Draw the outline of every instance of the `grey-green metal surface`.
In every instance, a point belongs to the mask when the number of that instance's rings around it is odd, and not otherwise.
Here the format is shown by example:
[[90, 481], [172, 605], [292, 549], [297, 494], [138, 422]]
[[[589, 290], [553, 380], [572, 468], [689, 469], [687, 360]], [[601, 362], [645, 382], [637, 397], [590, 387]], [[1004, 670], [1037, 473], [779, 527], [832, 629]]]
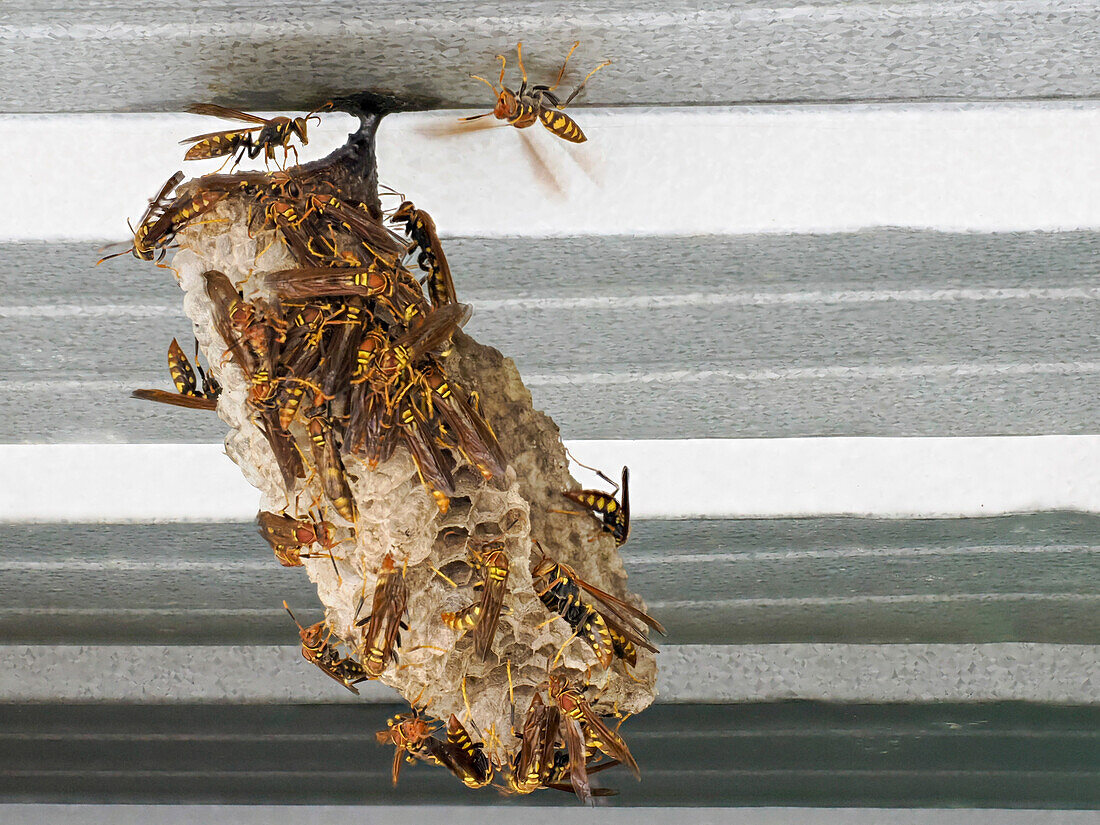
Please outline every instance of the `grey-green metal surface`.
[[[902, 436], [1091, 433], [1100, 431], [1100, 355], [1098, 237], [1094, 232], [970, 235], [877, 229], [853, 234], [677, 238], [454, 239], [446, 242], [460, 297], [476, 308], [466, 330], [515, 359], [539, 406], [553, 416], [568, 438], [761, 437], [828, 435]], [[5, 442], [217, 441], [226, 430], [216, 416], [131, 400], [131, 388], [169, 385], [164, 352], [174, 336], [188, 349], [190, 329], [171, 275], [125, 256], [94, 269], [95, 244], [3, 244], [0, 251], [0, 438]]]
[[[1100, 516], [1073, 513], [1047, 513], [984, 519], [884, 520], [845, 518], [673, 521], [637, 521], [623, 553], [632, 589], [645, 595], [650, 610], [669, 628], [668, 643], [724, 645], [764, 643], [839, 642], [864, 644], [1033, 642], [1100, 645]], [[280, 606], [284, 598], [304, 614], [316, 605], [316, 592], [302, 571], [281, 568], [251, 524], [5, 525], [0, 538], [0, 644], [294, 644], [297, 632]]]
[[[658, 706], [626, 722], [621, 730], [642, 768], [641, 785], [620, 768], [599, 774], [599, 783], [621, 791], [605, 803], [611, 807], [656, 805], [973, 806], [1057, 808], [1089, 808], [1100, 804], [1100, 709], [1019, 704], [849, 705], [797, 702], [753, 705]], [[0, 801], [43, 802], [379, 804], [576, 805], [566, 795], [551, 791], [517, 800], [489, 790], [472, 793], [442, 769], [407, 765], [396, 790], [390, 784], [391, 751], [375, 744], [373, 735], [398, 706], [269, 706], [0, 705]]]

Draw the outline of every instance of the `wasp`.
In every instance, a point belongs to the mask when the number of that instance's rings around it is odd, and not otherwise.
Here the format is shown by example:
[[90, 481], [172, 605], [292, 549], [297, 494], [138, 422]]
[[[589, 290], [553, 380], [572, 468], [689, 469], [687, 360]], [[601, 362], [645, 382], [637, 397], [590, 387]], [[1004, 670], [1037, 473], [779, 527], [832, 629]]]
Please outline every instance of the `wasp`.
[[[183, 171], [178, 171], [169, 178], [154, 197], [150, 201], [135, 230], [131, 227], [134, 238], [130, 247], [120, 252], [106, 256], [97, 261], [97, 266], [104, 261], [130, 252], [141, 260], [153, 260], [154, 247], [147, 245], [147, 239], [150, 229], [165, 213], [170, 203], [169, 198], [172, 192], [184, 179]], [[114, 244], [109, 245], [116, 248]]]
[[[621, 475], [621, 485], [615, 484], [601, 472], [596, 471], [600, 477], [616, 488], [610, 495], [597, 490], [562, 491], [564, 496], [586, 508], [602, 518], [602, 528], [613, 536], [617, 547], [622, 546], [628, 539], [630, 528], [629, 479], [628, 468], [624, 466]], [[622, 495], [621, 504], [615, 497], [621, 489]]]
[[414, 758], [438, 764], [443, 764], [439, 758], [442, 748], [442, 743], [431, 735], [434, 730], [430, 723], [416, 715], [410, 716], [399, 714], [388, 720], [386, 730], [376, 732], [376, 739], [380, 745], [392, 744], [396, 747], [391, 773], [393, 784], [397, 785], [402, 765], [405, 760], [412, 762]]
[[[586, 767], [590, 748], [597, 750], [628, 767], [635, 776], [640, 779], [640, 770], [624, 741], [614, 732], [610, 730], [593, 710], [583, 695], [583, 689], [576, 688], [560, 676], [551, 675], [548, 685], [548, 695], [560, 712], [563, 736], [569, 753], [570, 775], [574, 789], [581, 797], [583, 788], [587, 789]], [[586, 795], [592, 795], [589, 788]]]
[[344, 466], [337, 448], [332, 424], [327, 420], [322, 407], [315, 407], [308, 417], [307, 430], [315, 465], [319, 473], [322, 488], [337, 512], [348, 521], [354, 523], [357, 518], [357, 511], [354, 499], [346, 478]]
[[531, 793], [543, 786], [551, 774], [554, 760], [555, 745], [560, 725], [560, 709], [555, 705], [547, 706], [537, 692], [531, 700], [523, 727], [520, 747], [509, 766], [507, 784], [510, 791], [520, 794]]
[[297, 479], [305, 476], [301, 452], [295, 440], [279, 423], [277, 413], [273, 410], [259, 410], [255, 416], [255, 421], [268, 442], [287, 489], [293, 488]]
[[408, 597], [403, 571], [398, 572], [392, 555], [387, 553], [382, 562], [377, 578], [370, 615], [356, 622], [356, 626], [367, 626], [364, 637], [364, 647], [367, 652], [365, 659], [365, 669], [371, 678], [379, 678], [391, 658], [396, 660], [396, 648], [400, 643], [399, 631], [409, 626], [402, 620], [406, 609]]
[[616, 656], [632, 666], [636, 664], [636, 646], [656, 652], [656, 648], [648, 641], [643, 624], [663, 634], [665, 630], [661, 624], [647, 614], [624, 601], [582, 580], [570, 566], [556, 562], [544, 553], [532, 573], [537, 593], [547, 609], [560, 615], [592, 648], [602, 667], [608, 667]]
[[310, 212], [314, 212], [334, 226], [345, 230], [358, 240], [364, 249], [379, 261], [391, 268], [395, 268], [405, 248], [402, 241], [373, 215], [366, 204], [346, 200], [334, 195], [311, 193], [306, 198], [307, 208]]
[[[207, 374], [198, 362], [198, 346], [196, 341], [196, 357], [194, 369], [177, 341], [173, 339], [168, 350], [168, 363], [170, 375], [177, 389], [175, 393], [157, 389], [141, 389], [132, 391], [132, 397], [195, 409], [215, 410], [221, 388], [212, 374]], [[195, 373], [196, 368], [199, 376], [197, 380]]]
[[247, 128], [226, 130], [194, 136], [181, 140], [180, 144], [193, 144], [185, 154], [185, 160], [199, 160], [234, 155], [233, 167], [239, 164], [246, 154], [251, 159], [255, 159], [263, 152], [266, 162], [275, 159], [275, 150], [280, 147], [284, 149], [284, 164], [288, 158], [290, 152], [294, 152], [298, 164], [298, 154], [296, 148], [291, 142], [296, 134], [304, 146], [308, 144], [307, 125], [309, 120], [321, 121], [317, 114], [332, 104], [327, 104], [303, 117], [277, 117], [268, 119], [237, 110], [210, 103], [189, 105], [186, 111], [193, 114], [205, 115], [256, 124]]
[[198, 217], [210, 210], [228, 195], [230, 191], [201, 185], [192, 188], [149, 214], [139, 225], [134, 234], [133, 254], [140, 259], [152, 261], [156, 250], [160, 249], [163, 257], [164, 250], [174, 239], [177, 233]]
[[320, 545], [322, 549], [331, 550], [336, 544], [333, 537], [335, 528], [332, 524], [312, 515], [309, 520], [297, 519], [287, 515], [261, 511], [257, 515], [260, 535], [272, 546], [275, 556], [284, 567], [302, 566], [301, 558], [310, 558], [314, 556], [300, 552], [303, 548], [315, 544]]
[[214, 327], [227, 346], [226, 352], [250, 380], [249, 401], [254, 408], [260, 408], [274, 389], [273, 378], [280, 355], [280, 348], [286, 337], [286, 325], [277, 309], [258, 300], [253, 302], [246, 301], [225, 274], [214, 270], [203, 273], [206, 292], [211, 301]]
[[437, 365], [430, 363], [419, 370], [418, 378], [431, 392], [430, 400], [433, 408], [438, 411], [447, 429], [453, 436], [454, 447], [464, 454], [478, 469], [487, 481], [504, 476], [507, 462], [493, 432], [471, 396], [467, 395], [461, 387], [449, 380]]
[[562, 103], [554, 91], [560, 84], [571, 56], [579, 44], [578, 40], [573, 45], [566, 57], [555, 83], [550, 86], [538, 84], [529, 86], [522, 58], [522, 43], [517, 43], [517, 57], [522, 76], [522, 83], [518, 91], [514, 92], [503, 85], [507, 59], [502, 55], [496, 55], [501, 64], [500, 76], [497, 85], [477, 75], [470, 76], [489, 85], [497, 95], [496, 106], [490, 112], [461, 119], [467, 122], [491, 115], [519, 129], [526, 128], [538, 121], [557, 136], [571, 143], [584, 143], [587, 139], [583, 132], [573, 119], [562, 111], [581, 92], [592, 75], [612, 61], [605, 61], [594, 68]]
[[489, 784], [493, 776], [493, 769], [488, 757], [484, 752], [484, 743], [474, 741], [455, 715], [451, 713], [447, 726], [447, 739], [440, 750], [441, 762], [469, 788], [477, 789]]
[[392, 393], [395, 383], [402, 374], [411, 378], [413, 366], [428, 354], [445, 346], [456, 329], [463, 325], [470, 316], [470, 306], [462, 304], [451, 304], [433, 309], [418, 325], [391, 341], [388, 335], [379, 328], [374, 329], [365, 336], [358, 349], [356, 370], [352, 383], [369, 382], [376, 392], [387, 394]]
[[[554, 752], [549, 772], [545, 783], [545, 787], [570, 793], [576, 793], [571, 776], [571, 761], [568, 748], [559, 747]], [[593, 788], [587, 784], [587, 776], [621, 764], [617, 759], [610, 759], [594, 765], [587, 764], [585, 770], [585, 780], [581, 787], [587, 787], [589, 797], [604, 797], [616, 795], [617, 791], [607, 788]], [[598, 751], [589, 759], [597, 759], [600, 755]], [[590, 801], [583, 796], [579, 797], [585, 802]]]
[[490, 652], [504, 598], [509, 570], [509, 560], [504, 548], [504, 542], [498, 539], [488, 543], [480, 550], [470, 547], [469, 556], [476, 570], [481, 572], [482, 580], [473, 586], [481, 591], [481, 598], [456, 613], [442, 613], [441, 618], [451, 629], [466, 631], [473, 630], [475, 653], [484, 660]]
[[457, 297], [449, 265], [441, 245], [434, 222], [427, 212], [416, 208], [412, 202], [407, 200], [402, 202], [390, 217], [391, 223], [404, 224], [404, 230], [413, 242], [414, 247], [420, 250], [417, 261], [419, 267], [428, 274], [428, 290], [431, 302], [434, 307], [457, 303]]
[[[445, 458], [435, 438], [428, 428], [428, 424], [411, 403], [411, 398], [405, 391], [398, 395], [396, 421], [399, 426], [399, 431], [415, 462], [422, 482], [433, 498], [441, 514], [447, 514], [450, 504], [450, 497], [455, 495], [454, 482]], [[415, 384], [409, 385], [408, 390], [414, 393], [419, 390]]]
[[309, 627], [302, 628], [284, 600], [283, 605], [299, 629], [302, 646], [302, 653], [304, 658], [314, 664], [353, 693], [358, 694], [358, 689], [354, 685], [371, 678], [360, 663], [352, 657], [341, 657], [335, 647], [327, 641], [333, 633], [324, 620]]

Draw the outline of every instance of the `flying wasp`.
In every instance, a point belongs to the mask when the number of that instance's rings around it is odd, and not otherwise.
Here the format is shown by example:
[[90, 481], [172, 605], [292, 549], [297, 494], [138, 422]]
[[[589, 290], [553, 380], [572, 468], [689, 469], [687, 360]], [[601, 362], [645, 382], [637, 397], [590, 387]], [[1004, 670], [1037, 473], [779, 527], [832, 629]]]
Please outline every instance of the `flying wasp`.
[[497, 95], [496, 105], [491, 112], [464, 118], [463, 121], [471, 121], [491, 115], [519, 129], [526, 128], [538, 121], [557, 136], [571, 143], [584, 143], [587, 139], [583, 132], [573, 119], [562, 111], [584, 88], [589, 79], [595, 72], [611, 63], [607, 60], [595, 67], [563, 102], [554, 91], [560, 84], [571, 56], [579, 45], [579, 40], [572, 46], [553, 85], [536, 84], [529, 86], [522, 58], [522, 43], [517, 43], [517, 57], [522, 77], [522, 83], [518, 91], [514, 92], [503, 85], [507, 59], [502, 55], [496, 55], [501, 64], [500, 76], [497, 85], [475, 74], [470, 76], [489, 85]]
[[246, 154], [251, 159], [255, 159], [263, 152], [266, 162], [275, 159], [275, 150], [280, 147], [284, 149], [284, 164], [288, 158], [290, 152], [294, 152], [298, 164], [298, 154], [296, 148], [291, 142], [296, 134], [304, 146], [308, 143], [307, 124], [310, 119], [321, 121], [316, 113], [328, 107], [331, 103], [311, 112], [307, 116], [294, 118], [278, 117], [267, 119], [241, 111], [210, 103], [189, 105], [186, 110], [193, 114], [206, 115], [256, 124], [247, 128], [226, 130], [194, 136], [181, 140], [180, 144], [193, 144], [185, 154], [185, 160], [199, 160], [234, 155], [233, 166], [239, 164]]
[[[132, 396], [136, 398], [195, 409], [216, 410], [220, 387], [213, 375], [205, 372], [197, 360], [198, 346], [196, 341], [196, 357], [194, 369], [177, 341], [173, 339], [168, 350], [168, 361], [169, 371], [178, 392], [172, 392], [156, 389], [140, 389], [132, 391]], [[195, 369], [200, 377], [196, 379]]]

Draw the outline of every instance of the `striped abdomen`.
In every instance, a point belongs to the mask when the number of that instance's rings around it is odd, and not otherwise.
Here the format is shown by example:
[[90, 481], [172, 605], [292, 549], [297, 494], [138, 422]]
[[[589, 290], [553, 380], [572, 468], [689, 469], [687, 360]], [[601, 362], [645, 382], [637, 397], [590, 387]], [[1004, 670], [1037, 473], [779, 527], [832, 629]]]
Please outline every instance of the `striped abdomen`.
[[544, 108], [539, 113], [539, 118], [544, 126], [546, 128], [562, 139], [574, 143], [584, 143], [587, 139], [582, 130], [572, 118], [558, 109]]

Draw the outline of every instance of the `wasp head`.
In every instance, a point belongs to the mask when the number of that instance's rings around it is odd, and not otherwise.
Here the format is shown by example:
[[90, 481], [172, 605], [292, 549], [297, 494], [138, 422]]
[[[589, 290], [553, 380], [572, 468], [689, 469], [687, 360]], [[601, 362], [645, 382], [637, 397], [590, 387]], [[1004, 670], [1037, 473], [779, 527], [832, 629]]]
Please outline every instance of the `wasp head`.
[[493, 111], [494, 116], [499, 119], [508, 119], [512, 117], [518, 109], [518, 103], [515, 93], [506, 88], [502, 88], [498, 94], [497, 101]]

